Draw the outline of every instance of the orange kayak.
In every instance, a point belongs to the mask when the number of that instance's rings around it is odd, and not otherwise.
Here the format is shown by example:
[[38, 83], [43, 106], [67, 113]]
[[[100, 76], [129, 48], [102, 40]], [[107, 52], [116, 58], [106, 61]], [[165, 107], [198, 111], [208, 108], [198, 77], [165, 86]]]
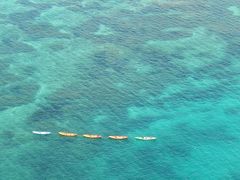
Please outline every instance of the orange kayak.
[[58, 132], [58, 134], [63, 136], [74, 137], [78, 135], [76, 133], [62, 132]]
[[128, 136], [107, 136], [111, 139], [120, 140], [128, 139]]
[[95, 135], [87, 134], [83, 134], [83, 137], [87, 138], [96, 139], [102, 138], [102, 136], [100, 135]]

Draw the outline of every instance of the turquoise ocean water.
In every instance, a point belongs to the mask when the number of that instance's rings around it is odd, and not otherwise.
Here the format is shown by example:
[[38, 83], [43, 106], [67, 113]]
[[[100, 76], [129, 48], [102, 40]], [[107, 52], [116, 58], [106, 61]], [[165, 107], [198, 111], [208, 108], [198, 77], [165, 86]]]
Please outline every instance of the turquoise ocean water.
[[[240, 179], [240, 2], [235, 0], [94, 0], [3, 0], [0, 3], [0, 150], [0, 179], [6, 180], [10, 179], [39, 180], [49, 179], [116, 180], [136, 179], [141, 180], [181, 179], [206, 180], [235, 180]], [[57, 135], [58, 131], [99, 134], [104, 136], [113, 135], [126, 135], [130, 137], [128, 141], [94, 140], [80, 138], [62, 138]], [[158, 137], [158, 141], [150, 142], [135, 141], [133, 137], [142, 135]], [[49, 136], [33, 136], [31, 130], [50, 131], [54, 133]]]

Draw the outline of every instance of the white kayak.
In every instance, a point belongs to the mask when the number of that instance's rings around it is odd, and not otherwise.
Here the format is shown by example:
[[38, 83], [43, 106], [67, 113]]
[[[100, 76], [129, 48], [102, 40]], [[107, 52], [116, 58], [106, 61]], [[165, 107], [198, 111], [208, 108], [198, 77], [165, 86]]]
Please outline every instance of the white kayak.
[[33, 135], [34, 134], [47, 135], [52, 133], [50, 132], [46, 132], [36, 131], [32, 131]]
[[151, 140], [156, 140], [158, 138], [154, 137], [135, 137], [135, 139], [142, 140], [146, 140], [144, 141]]

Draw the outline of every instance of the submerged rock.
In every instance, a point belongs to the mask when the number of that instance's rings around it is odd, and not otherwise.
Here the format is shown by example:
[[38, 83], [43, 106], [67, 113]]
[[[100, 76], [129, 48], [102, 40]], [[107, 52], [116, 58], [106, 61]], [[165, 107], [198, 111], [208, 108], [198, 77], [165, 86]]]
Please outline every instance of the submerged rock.
[[32, 46], [23, 42], [22, 42], [15, 40], [7, 39], [3, 39], [0, 43], [0, 54], [4, 54], [21, 53], [26, 53], [31, 52], [35, 50]]
[[39, 85], [35, 83], [31, 82], [28, 83], [23, 81], [21, 81], [14, 84], [7, 86], [7, 87], [0, 90], [0, 110], [3, 110], [14, 107], [27, 104], [33, 102], [35, 96], [39, 88]]
[[27, 35], [33, 39], [46, 38], [70, 38], [69, 34], [60, 32], [60, 31], [61, 30], [54, 26], [49, 23], [35, 23], [27, 22], [29, 23], [20, 24], [19, 27], [22, 31], [24, 31]]

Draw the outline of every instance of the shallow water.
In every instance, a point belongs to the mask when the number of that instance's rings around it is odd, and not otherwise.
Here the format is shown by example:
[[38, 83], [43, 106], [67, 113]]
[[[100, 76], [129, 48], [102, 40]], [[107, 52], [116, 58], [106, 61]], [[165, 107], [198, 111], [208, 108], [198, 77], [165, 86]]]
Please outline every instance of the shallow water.
[[[0, 128], [1, 162], [0, 167], [1, 179], [85, 179], [89, 180], [100, 179], [147, 179], [151, 180], [168, 179], [239, 179], [240, 159], [240, 128], [239, 124], [240, 108], [240, 61], [240, 18], [239, 14], [240, 4], [237, 0], [208, 1], [178, 0], [132, 0], [118, 1], [104, 0], [100, 1], [92, 0], [10, 0], [0, 2]], [[57, 131], [100, 134], [104, 136], [113, 135], [127, 135], [131, 138], [127, 141], [93, 140], [78, 138], [62, 138], [57, 135]], [[135, 141], [133, 137], [142, 135], [157, 136], [159, 140], [152, 142]], [[39, 136], [31, 134], [32, 130], [50, 131], [54, 134], [47, 136]]]

